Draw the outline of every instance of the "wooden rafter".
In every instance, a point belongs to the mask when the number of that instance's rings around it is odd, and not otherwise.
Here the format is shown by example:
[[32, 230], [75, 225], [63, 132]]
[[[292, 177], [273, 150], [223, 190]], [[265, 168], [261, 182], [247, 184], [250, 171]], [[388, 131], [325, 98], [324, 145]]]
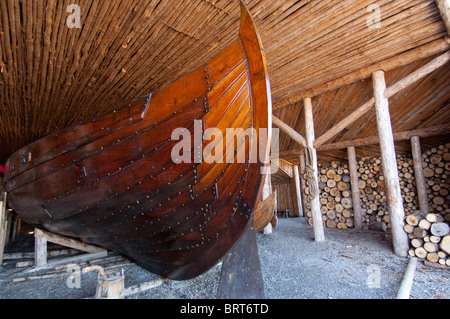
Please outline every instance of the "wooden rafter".
[[438, 39], [427, 44], [401, 54], [397, 55], [386, 60], [361, 69], [334, 80], [328, 82], [285, 99], [282, 103], [275, 104], [273, 108], [275, 110], [282, 108], [295, 103], [306, 97], [314, 97], [353, 83], [369, 78], [374, 71], [382, 69], [387, 72], [414, 62], [450, 50], [450, 39], [448, 36], [443, 38]]
[[[417, 136], [423, 138], [442, 135], [450, 134], [450, 123], [446, 123], [448, 124], [444, 124], [431, 127], [401, 132], [394, 133], [393, 135], [396, 142], [400, 141], [409, 140], [413, 136]], [[330, 144], [326, 144], [322, 145], [316, 149], [318, 152], [323, 151], [331, 151], [336, 150], [345, 149], [352, 146], [357, 147], [367, 146], [372, 145], [378, 144], [379, 140], [378, 136], [373, 136], [365, 138], [357, 139], [349, 141], [344, 141]], [[282, 158], [288, 156], [298, 156], [304, 154], [304, 150], [294, 150], [288, 151], [280, 152], [279, 157]]]
[[277, 116], [272, 115], [272, 122], [277, 126], [284, 132], [290, 136], [293, 140], [299, 144], [304, 147], [306, 147], [306, 141], [304, 137], [295, 130], [285, 123], [276, 117]]

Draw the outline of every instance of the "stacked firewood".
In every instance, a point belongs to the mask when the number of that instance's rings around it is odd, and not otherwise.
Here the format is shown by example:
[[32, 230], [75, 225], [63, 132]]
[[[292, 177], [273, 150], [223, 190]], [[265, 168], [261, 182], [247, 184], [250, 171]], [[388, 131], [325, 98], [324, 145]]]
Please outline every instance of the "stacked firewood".
[[331, 162], [329, 168], [327, 163], [319, 163], [319, 183], [322, 218], [326, 227], [343, 229], [353, 227], [354, 224], [353, 215], [350, 182], [348, 164], [335, 161]]
[[424, 174], [426, 181], [430, 210], [434, 212], [438, 212], [443, 216], [445, 221], [450, 222], [450, 197], [449, 193], [450, 183], [450, 142], [445, 145], [441, 145], [422, 154], [422, 162]]
[[410, 240], [410, 246], [409, 255], [424, 259], [432, 263], [438, 263], [445, 266], [450, 266], [450, 228], [448, 224], [440, 214], [430, 213], [425, 216], [421, 214], [410, 215], [406, 217], [404, 229]]

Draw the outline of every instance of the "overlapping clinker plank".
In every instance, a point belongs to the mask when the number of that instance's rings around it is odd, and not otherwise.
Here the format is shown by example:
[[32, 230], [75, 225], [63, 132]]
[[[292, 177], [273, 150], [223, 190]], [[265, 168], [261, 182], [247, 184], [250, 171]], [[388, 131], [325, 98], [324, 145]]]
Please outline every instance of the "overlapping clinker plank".
[[[100, 185], [110, 180], [112, 185], [119, 184], [127, 185], [125, 180], [130, 180], [128, 175], [138, 169], [148, 169], [149, 175], [163, 164], [167, 166], [172, 165], [169, 149], [166, 161], [161, 161], [157, 151], [162, 148], [170, 139], [173, 127], [179, 125], [192, 127], [193, 121], [202, 117], [205, 112], [203, 103], [200, 99], [191, 103], [189, 108], [184, 111], [180, 111], [160, 126], [151, 126], [141, 133], [130, 130], [131, 135], [127, 138], [121, 140], [106, 148], [96, 148], [93, 154], [88, 151], [95, 146], [85, 145], [85, 152], [79, 152], [75, 154], [67, 154], [67, 156], [82, 157], [75, 163], [69, 160], [70, 165], [33, 180], [34, 177], [30, 170], [31, 179], [21, 187], [15, 190], [19, 195], [36, 194], [30, 190], [47, 185], [55, 185], [44, 192], [39, 193], [39, 198], [30, 198], [26, 205], [48, 204], [49, 201], [57, 200], [77, 192], [82, 192], [84, 187], [88, 187], [97, 191], [101, 191], [101, 187], [96, 189]], [[172, 147], [177, 142], [171, 142]], [[68, 174], [73, 179], [67, 179]], [[69, 202], [75, 198], [70, 197]], [[102, 196], [108, 196], [107, 192]]]
[[[11, 168], [9, 178], [17, 176], [33, 167], [56, 158], [81, 146], [133, 124], [142, 119], [142, 113], [147, 105], [151, 96], [148, 95], [137, 99], [125, 105], [114, 111], [94, 119], [69, 127], [30, 144], [12, 155], [7, 164]], [[26, 161], [24, 164], [23, 157], [25, 157]]]

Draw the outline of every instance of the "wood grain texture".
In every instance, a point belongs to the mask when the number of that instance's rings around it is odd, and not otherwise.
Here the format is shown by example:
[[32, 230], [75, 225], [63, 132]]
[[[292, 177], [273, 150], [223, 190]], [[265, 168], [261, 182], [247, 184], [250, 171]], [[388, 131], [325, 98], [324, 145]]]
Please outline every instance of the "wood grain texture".
[[381, 151], [386, 190], [387, 202], [391, 222], [394, 251], [398, 256], [407, 256], [408, 250], [408, 243], [406, 234], [403, 230], [405, 214], [402, 202], [394, 142], [390, 117], [389, 110], [389, 104], [388, 100], [385, 96], [386, 85], [383, 71], [378, 71], [373, 73], [373, 88], [374, 92], [375, 106]]
[[[16, 151], [34, 141], [76, 124], [109, 112], [135, 98], [157, 90], [190, 73], [236, 42], [235, 31], [239, 24], [239, 8], [235, 0], [208, 1], [200, 0], [187, 0], [183, 1], [159, 0], [140, 1], [120, 0], [100, 5], [94, 0], [79, 1], [82, 28], [68, 28], [67, 21], [73, 12], [67, 12], [68, 2], [49, 0], [0, 0], [0, 117], [2, 121], [0, 128], [0, 160], [2, 164]], [[313, 97], [317, 138], [351, 112], [353, 108], [366, 102], [365, 93], [370, 93], [369, 77], [373, 71], [381, 69], [395, 77], [415, 70], [422, 61], [449, 50], [450, 46], [446, 29], [435, 0], [337, 1], [245, 0], [261, 33], [267, 59], [267, 68], [270, 75], [274, 109], [278, 118], [304, 135], [303, 129], [294, 126], [302, 121], [300, 101], [305, 97]], [[447, 66], [390, 103], [399, 112], [393, 118], [394, 132], [434, 126], [449, 121], [448, 102], [449, 71]], [[373, 120], [369, 116], [354, 124], [333, 142], [351, 140], [375, 135]], [[366, 10], [372, 5], [379, 5], [381, 12], [381, 28], [370, 28], [367, 22], [373, 12]], [[346, 157], [345, 151], [318, 152], [323, 158]], [[281, 145], [290, 144], [280, 150], [295, 149], [295, 145], [283, 133]], [[364, 150], [365, 155], [375, 152], [372, 147]], [[409, 148], [409, 143], [402, 143], [402, 149]], [[438, 118], [435, 114], [439, 109], [443, 110]]]

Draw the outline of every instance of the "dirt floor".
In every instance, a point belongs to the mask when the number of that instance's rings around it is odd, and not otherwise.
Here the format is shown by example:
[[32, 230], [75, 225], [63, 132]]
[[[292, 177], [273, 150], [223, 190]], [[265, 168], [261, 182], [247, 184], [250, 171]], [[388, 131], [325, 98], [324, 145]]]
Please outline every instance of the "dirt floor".
[[[393, 254], [389, 236], [381, 232], [325, 229], [326, 241], [322, 243], [314, 243], [312, 227], [306, 226], [303, 217], [293, 219], [279, 219], [278, 226], [271, 235], [257, 234], [258, 245], [265, 288], [266, 299], [391, 299], [395, 297], [409, 259], [397, 257]], [[91, 264], [101, 265], [107, 270], [124, 270], [126, 288], [159, 279], [156, 275], [148, 272], [114, 253], [109, 253], [106, 259], [80, 264], [74, 267], [59, 266], [54, 269], [33, 272], [31, 266], [16, 268], [17, 262], [25, 260], [6, 260], [0, 270], [0, 299], [73, 299], [90, 298], [95, 294], [97, 276], [96, 272], [82, 273], [82, 269]], [[192, 280], [179, 282], [166, 280], [160, 285], [147, 291], [133, 294], [126, 297], [132, 299], [215, 299], [217, 291], [221, 267], [220, 263], [208, 272]], [[426, 266], [419, 262], [415, 275], [411, 295], [411, 299], [450, 299], [449, 271]]]

